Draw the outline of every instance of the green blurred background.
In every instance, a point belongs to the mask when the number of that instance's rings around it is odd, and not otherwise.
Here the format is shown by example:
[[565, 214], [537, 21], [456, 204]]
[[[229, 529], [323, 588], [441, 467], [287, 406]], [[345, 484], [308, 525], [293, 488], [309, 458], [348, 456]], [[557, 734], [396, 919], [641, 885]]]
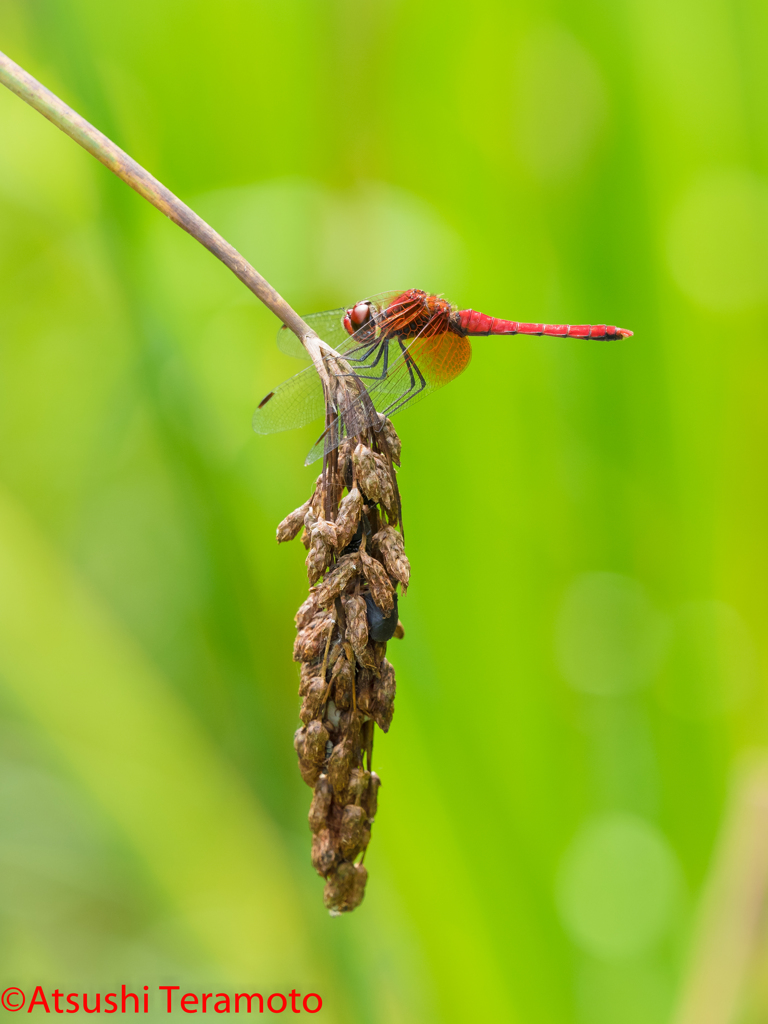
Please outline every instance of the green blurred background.
[[[768, 9], [753, 0], [533, 1], [191, 0], [2, 0], [0, 47], [126, 149], [232, 241], [301, 313], [337, 306], [389, 288], [420, 286], [501, 318], [618, 324], [636, 332], [626, 343], [479, 338], [463, 377], [398, 420], [405, 456], [400, 478], [413, 583], [400, 609], [407, 637], [390, 645], [399, 685], [396, 720], [374, 755], [383, 783], [365, 904], [349, 918], [329, 919], [309, 859], [308, 802], [291, 747], [298, 708], [292, 615], [307, 590], [301, 546], [275, 546], [275, 524], [306, 497], [317, 469], [302, 467], [315, 431], [258, 438], [249, 428], [255, 402], [297, 367], [275, 347], [276, 320], [214, 259], [31, 109], [3, 89], [0, 105], [0, 982], [105, 992], [118, 984], [322, 993], [322, 1020], [379, 1024], [497, 1021], [551, 1024], [668, 1024], [676, 1019], [727, 810], [734, 772], [768, 746], [765, 665], [768, 231]], [[748, 947], [732, 1020], [764, 1021], [767, 1001], [758, 928]]]

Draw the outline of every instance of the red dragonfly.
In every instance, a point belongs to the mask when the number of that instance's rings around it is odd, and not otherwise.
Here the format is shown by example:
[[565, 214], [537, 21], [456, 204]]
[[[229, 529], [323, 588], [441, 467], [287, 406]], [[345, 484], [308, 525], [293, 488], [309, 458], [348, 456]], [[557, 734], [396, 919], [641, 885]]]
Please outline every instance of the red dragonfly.
[[[609, 340], [631, 337], [633, 332], [610, 325], [580, 325], [528, 323], [500, 319], [468, 309], [461, 310], [439, 296], [414, 289], [390, 292], [359, 301], [351, 307], [313, 314], [304, 318], [320, 338], [343, 356], [367, 390], [364, 406], [390, 417], [456, 378], [468, 365], [471, 355], [470, 337], [515, 334]], [[276, 387], [261, 401], [253, 417], [253, 430], [265, 434], [301, 427], [325, 416], [325, 403], [320, 378], [312, 364]], [[306, 461], [307, 465], [334, 448], [346, 436], [341, 413], [315, 444]], [[284, 327], [278, 333], [278, 346], [286, 353], [308, 361], [308, 355], [294, 334]], [[353, 421], [360, 423], [360, 409]]]

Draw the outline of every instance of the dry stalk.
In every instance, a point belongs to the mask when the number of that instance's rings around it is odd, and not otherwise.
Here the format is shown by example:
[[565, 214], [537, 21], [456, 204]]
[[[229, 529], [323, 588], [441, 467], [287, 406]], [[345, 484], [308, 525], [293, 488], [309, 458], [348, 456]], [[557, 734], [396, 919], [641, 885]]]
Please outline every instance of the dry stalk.
[[[293, 659], [300, 662], [301, 726], [293, 737], [302, 778], [314, 791], [308, 819], [313, 836], [311, 858], [316, 871], [326, 880], [324, 902], [332, 916], [355, 909], [363, 899], [368, 874], [363, 862], [377, 810], [380, 779], [371, 766], [375, 726], [387, 733], [394, 711], [395, 673], [385, 656], [387, 640], [404, 636], [398, 617], [397, 584], [405, 591], [411, 570], [403, 546], [399, 490], [393, 465], [400, 465], [400, 442], [389, 420], [371, 417], [371, 426], [355, 421], [343, 424], [347, 438], [326, 457], [311, 498], [279, 524], [277, 542], [295, 538], [304, 525], [303, 541], [308, 550], [306, 562], [310, 586], [309, 596], [296, 615], [297, 634]], [[339, 378], [327, 422], [334, 424], [334, 412], [359, 395], [362, 385], [350, 376]]]

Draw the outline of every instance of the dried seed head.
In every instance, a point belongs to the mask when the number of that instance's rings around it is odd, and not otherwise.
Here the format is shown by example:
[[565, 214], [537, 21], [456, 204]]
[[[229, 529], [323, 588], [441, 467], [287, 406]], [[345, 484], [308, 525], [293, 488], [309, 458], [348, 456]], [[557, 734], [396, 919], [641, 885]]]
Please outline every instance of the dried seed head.
[[327, 826], [327, 821], [331, 803], [333, 791], [327, 776], [321, 774], [315, 788], [308, 816], [310, 828], [313, 833], [317, 833]]
[[404, 629], [402, 622], [398, 619], [397, 625], [394, 632], [393, 637], [396, 639], [403, 639], [405, 634]]
[[405, 594], [410, 576], [410, 563], [404, 552], [404, 544], [402, 536], [394, 527], [387, 525], [373, 536], [372, 545], [373, 549], [380, 557], [390, 577], [401, 584]]
[[390, 420], [382, 414], [379, 414], [379, 428], [378, 438], [379, 444], [387, 449], [395, 465], [400, 466], [401, 448], [401, 442]]
[[359, 489], [355, 486], [341, 501], [335, 525], [337, 536], [337, 549], [342, 552], [350, 542], [356, 531], [361, 519], [363, 503], [362, 495]]
[[276, 536], [278, 544], [280, 543], [292, 540], [297, 536], [304, 524], [304, 518], [310, 507], [311, 498], [301, 506], [289, 514], [278, 526]]
[[354, 577], [360, 570], [359, 555], [357, 553], [342, 556], [334, 568], [323, 581], [315, 586], [312, 592], [315, 596], [319, 606], [326, 607], [340, 595]]
[[394, 673], [385, 656], [387, 640], [404, 634], [397, 616], [397, 584], [407, 587], [410, 571], [401, 534], [392, 526], [400, 521], [400, 500], [393, 464], [400, 465], [400, 441], [389, 420], [382, 416], [372, 426], [367, 418], [372, 409], [359, 400], [364, 390], [344, 359], [324, 355], [332, 388], [326, 400], [335, 405], [348, 437], [326, 459], [310, 500], [279, 524], [279, 542], [301, 535], [311, 587], [309, 596], [296, 614], [295, 659], [301, 662], [300, 686], [302, 726], [294, 737], [302, 778], [314, 791], [308, 819], [313, 834], [312, 859], [316, 870], [327, 878], [324, 899], [332, 915], [353, 910], [363, 898], [368, 872], [353, 860], [367, 847], [377, 806], [378, 776], [365, 769], [365, 758], [370, 759], [376, 723], [386, 732], [392, 719], [395, 686]]
[[394, 610], [394, 588], [383, 566], [376, 559], [372, 558], [364, 551], [359, 552], [363, 571], [368, 582], [374, 602], [385, 615], [389, 615]]
[[339, 833], [339, 849], [345, 860], [352, 860], [362, 849], [363, 834], [366, 818], [366, 814], [363, 808], [354, 804], [350, 804], [344, 808]]
[[384, 658], [381, 671], [381, 678], [376, 684], [374, 697], [371, 707], [371, 714], [378, 726], [386, 733], [390, 726], [394, 712], [394, 702], [396, 690], [395, 674], [392, 665]]
[[363, 899], [367, 880], [367, 871], [364, 865], [345, 862], [339, 865], [337, 870], [331, 874], [326, 883], [324, 894], [324, 904], [333, 916], [350, 911], [359, 906]]
[[310, 686], [308, 692], [304, 697], [300, 711], [299, 717], [306, 726], [310, 721], [321, 717], [324, 705], [324, 697], [328, 686], [322, 678], [316, 678]]
[[336, 851], [333, 837], [329, 829], [323, 828], [313, 836], [311, 857], [314, 868], [322, 877], [326, 877], [333, 867], [336, 860]]

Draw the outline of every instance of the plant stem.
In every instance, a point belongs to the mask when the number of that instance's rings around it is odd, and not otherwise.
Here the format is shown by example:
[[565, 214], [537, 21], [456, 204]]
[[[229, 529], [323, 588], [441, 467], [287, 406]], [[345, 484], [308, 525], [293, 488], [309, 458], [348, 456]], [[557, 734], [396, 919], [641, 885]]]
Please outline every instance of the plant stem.
[[0, 82], [44, 116], [101, 162], [154, 206], [204, 246], [220, 260], [297, 336], [312, 358], [324, 384], [328, 383], [321, 352], [330, 350], [282, 297], [237, 250], [191, 209], [126, 153], [7, 56], [0, 51]]

